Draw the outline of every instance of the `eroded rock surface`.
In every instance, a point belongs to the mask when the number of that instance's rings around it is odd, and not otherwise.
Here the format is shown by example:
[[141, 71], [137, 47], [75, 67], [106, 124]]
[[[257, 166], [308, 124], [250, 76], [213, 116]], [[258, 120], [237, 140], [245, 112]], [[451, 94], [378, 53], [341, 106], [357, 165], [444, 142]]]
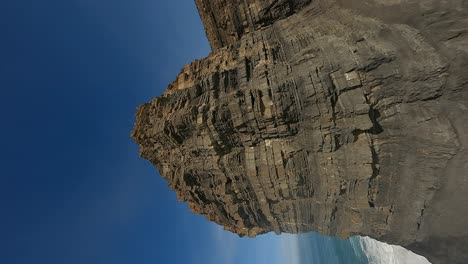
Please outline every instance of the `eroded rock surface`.
[[313, 231], [345, 238], [355, 235], [365, 235], [390, 243], [401, 245], [427, 257], [432, 263], [468, 263], [468, 1], [402, 0], [333, 1], [281, 0], [256, 1], [230, 0], [196, 0], [213, 52], [206, 58], [186, 66], [163, 95], [139, 107], [133, 137], [140, 146], [142, 157], [152, 162], [176, 193], [179, 200], [188, 202], [190, 209], [240, 235], [254, 236], [271, 231], [293, 233]]

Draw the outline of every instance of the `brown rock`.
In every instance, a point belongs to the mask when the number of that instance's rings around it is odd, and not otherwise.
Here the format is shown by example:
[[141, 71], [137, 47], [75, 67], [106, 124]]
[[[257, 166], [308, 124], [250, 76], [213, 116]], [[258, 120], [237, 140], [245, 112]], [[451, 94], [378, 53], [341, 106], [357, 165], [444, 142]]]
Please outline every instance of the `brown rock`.
[[191, 210], [223, 226], [226, 230], [251, 237], [271, 231], [293, 233], [317, 231], [323, 234], [344, 237], [366, 235], [387, 242], [404, 246], [427, 257], [432, 263], [468, 263], [468, 116], [468, 5], [466, 1], [452, 0], [446, 6], [435, 0], [299, 1], [196, 0], [213, 52], [206, 58], [186, 66], [162, 96], [140, 106], [132, 136], [141, 148], [141, 156], [154, 164], [181, 201], [187, 201]]

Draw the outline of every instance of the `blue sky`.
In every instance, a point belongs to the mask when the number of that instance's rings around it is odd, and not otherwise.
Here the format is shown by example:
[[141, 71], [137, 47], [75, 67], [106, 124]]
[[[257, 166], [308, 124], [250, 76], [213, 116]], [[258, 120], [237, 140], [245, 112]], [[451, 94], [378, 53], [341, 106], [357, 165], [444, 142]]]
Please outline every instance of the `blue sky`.
[[0, 26], [2, 34], [0, 45], [0, 81], [1, 93], [0, 116], [2, 120], [0, 162], [0, 235], [0, 264], [139, 263], [298, 263], [297, 237], [266, 235], [255, 239], [239, 238], [189, 212], [186, 205], [177, 202], [174, 194], [150, 164], [138, 157], [138, 149], [129, 136], [133, 125], [136, 106], [162, 93], [184, 65], [209, 53], [209, 47], [192, 0], [169, 1], [147, 0], [134, 1], [126, 0], [25, 0], [2, 2], [0, 13]]

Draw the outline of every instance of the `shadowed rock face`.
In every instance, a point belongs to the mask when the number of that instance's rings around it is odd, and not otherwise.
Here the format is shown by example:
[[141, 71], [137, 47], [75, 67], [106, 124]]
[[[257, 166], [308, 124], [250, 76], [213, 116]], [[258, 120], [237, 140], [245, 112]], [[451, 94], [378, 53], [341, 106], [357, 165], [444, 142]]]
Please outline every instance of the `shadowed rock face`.
[[365, 235], [390, 243], [401, 245], [427, 257], [432, 263], [468, 263], [468, 54], [468, 1], [403, 0], [289, 1], [196, 0], [213, 52], [206, 58], [186, 66], [162, 96], [140, 106], [132, 136], [141, 148], [141, 156], [154, 164], [181, 201], [188, 202], [190, 209], [240, 235], [254, 236], [271, 231], [293, 233], [313, 231], [345, 238], [355, 235]]

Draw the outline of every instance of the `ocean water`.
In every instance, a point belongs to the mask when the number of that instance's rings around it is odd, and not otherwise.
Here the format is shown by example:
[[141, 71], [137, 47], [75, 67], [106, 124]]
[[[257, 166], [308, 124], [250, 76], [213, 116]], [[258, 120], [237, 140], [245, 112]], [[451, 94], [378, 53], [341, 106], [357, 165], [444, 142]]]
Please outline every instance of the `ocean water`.
[[391, 264], [430, 264], [427, 259], [399, 246], [389, 245], [367, 237], [353, 237], [347, 240], [342, 240], [337, 238], [325, 237], [315, 233], [299, 234], [298, 242], [301, 264]]

